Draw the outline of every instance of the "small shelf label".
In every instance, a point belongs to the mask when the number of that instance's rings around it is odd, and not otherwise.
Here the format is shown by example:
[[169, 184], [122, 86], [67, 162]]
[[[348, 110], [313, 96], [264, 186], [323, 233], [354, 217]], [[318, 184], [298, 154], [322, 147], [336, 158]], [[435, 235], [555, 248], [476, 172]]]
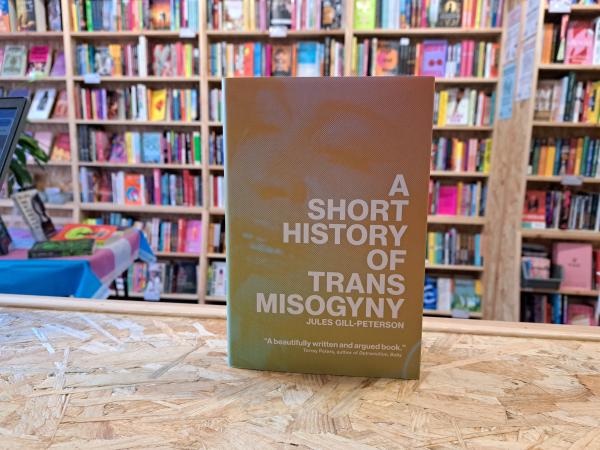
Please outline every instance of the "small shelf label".
[[467, 310], [455, 308], [451, 310], [451, 316], [454, 318], [464, 319], [468, 319], [470, 318], [470, 314]]
[[85, 84], [100, 84], [101, 80], [101, 76], [96, 73], [91, 73], [89, 74], [85, 74], [83, 78], [83, 80]]
[[548, 11], [548, 12], [553, 13], [570, 13], [571, 9], [571, 1], [569, 0], [549, 0]]
[[278, 26], [280, 27], [270, 27], [269, 30], [269, 37], [274, 38], [286, 38], [288, 33], [288, 29], [286, 27], [282, 27]]
[[561, 180], [561, 184], [564, 186], [581, 186], [583, 183], [583, 177], [579, 176], [571, 175], [564, 175]]
[[186, 27], [179, 29], [179, 37], [182, 38], [194, 38], [196, 34], [194, 30], [190, 28]]

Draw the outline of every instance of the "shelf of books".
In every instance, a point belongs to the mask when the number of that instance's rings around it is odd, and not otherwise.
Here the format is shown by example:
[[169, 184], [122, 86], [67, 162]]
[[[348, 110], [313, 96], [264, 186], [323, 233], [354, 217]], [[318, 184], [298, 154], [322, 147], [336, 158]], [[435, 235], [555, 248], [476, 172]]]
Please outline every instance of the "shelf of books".
[[[64, 197], [61, 204], [47, 203], [52, 216], [76, 221], [141, 227], [145, 232], [167, 275], [165, 300], [224, 303], [226, 296], [223, 119], [221, 84], [223, 77], [252, 76], [344, 76], [427, 75], [436, 77], [435, 111], [430, 190], [427, 280], [430, 297], [427, 313], [449, 316], [459, 298], [470, 317], [481, 317], [481, 275], [484, 270], [482, 238], [485, 232], [486, 198], [495, 123], [494, 119], [503, 12], [503, 1], [341, 0], [133, 0], [0, 0], [0, 87], [4, 92], [32, 96], [33, 102], [28, 128], [46, 147], [52, 163], [40, 173], [39, 189], [49, 189], [49, 199]], [[150, 269], [140, 263], [130, 270], [127, 279], [132, 296], [141, 297]], [[193, 273], [197, 277], [184, 285], [186, 292], [178, 290], [178, 273]], [[199, 247], [187, 245], [193, 236], [202, 236]], [[10, 201], [0, 201], [0, 213], [11, 208]]]
[[548, 7], [543, 14], [540, 39], [541, 51], [537, 63], [537, 77], [532, 128], [526, 177], [526, 187], [522, 218], [520, 319], [524, 321], [598, 325], [598, 302], [600, 282], [600, 171], [598, 158], [600, 150], [600, 136], [598, 132], [600, 108], [598, 97], [600, 91], [600, 6], [589, 2], [580, 2], [570, 6], [570, 11], [554, 12]]

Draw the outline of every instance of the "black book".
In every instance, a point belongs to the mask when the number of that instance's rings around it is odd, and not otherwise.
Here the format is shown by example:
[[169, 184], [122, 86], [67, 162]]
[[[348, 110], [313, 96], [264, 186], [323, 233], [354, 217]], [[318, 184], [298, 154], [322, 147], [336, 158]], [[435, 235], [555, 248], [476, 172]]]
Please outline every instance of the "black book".
[[461, 27], [462, 9], [462, 0], [441, 0], [439, 16], [437, 27]]
[[0, 255], [5, 255], [9, 253], [12, 240], [9, 233], [7, 227], [0, 216]]

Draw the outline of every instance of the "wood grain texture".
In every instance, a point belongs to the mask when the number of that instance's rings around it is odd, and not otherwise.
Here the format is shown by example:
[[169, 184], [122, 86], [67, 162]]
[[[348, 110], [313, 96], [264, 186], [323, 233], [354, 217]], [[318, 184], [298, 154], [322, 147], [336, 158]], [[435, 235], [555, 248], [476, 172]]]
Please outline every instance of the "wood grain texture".
[[[0, 337], [0, 448], [93, 448], [112, 449], [135, 448], [436, 448], [571, 449], [600, 448], [600, 359], [596, 343], [566, 338], [559, 340], [473, 334], [473, 327], [506, 329], [508, 324], [437, 319], [427, 321], [440, 327], [424, 334], [423, 373], [421, 381], [406, 381], [261, 372], [228, 368], [226, 361], [226, 327], [224, 319], [214, 318], [119, 315], [8, 308], [1, 307], [0, 321], [3, 331]], [[557, 326], [533, 326], [538, 329], [569, 329]]]

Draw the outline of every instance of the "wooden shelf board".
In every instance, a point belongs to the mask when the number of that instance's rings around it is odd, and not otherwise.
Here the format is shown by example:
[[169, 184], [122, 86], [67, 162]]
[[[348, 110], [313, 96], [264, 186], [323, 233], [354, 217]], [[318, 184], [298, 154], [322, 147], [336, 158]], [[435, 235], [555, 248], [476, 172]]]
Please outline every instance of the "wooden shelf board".
[[50, 160], [42, 166], [41, 166], [34, 162], [28, 162], [27, 165], [33, 168], [54, 167], [71, 167], [71, 162], [69, 161], [59, 161], [61, 160], [54, 161]]
[[552, 63], [547, 64], [540, 64], [538, 67], [540, 71], [553, 71], [564, 72], [568, 71], [583, 72], [600, 72], [600, 65], [592, 65], [574, 64]]
[[434, 36], [500, 36], [502, 32], [502, 27], [495, 27], [493, 28], [422, 28], [390, 29], [355, 30], [352, 32], [356, 36]]
[[223, 123], [221, 122], [219, 122], [209, 121], [208, 124], [209, 127], [223, 127]]
[[31, 124], [40, 124], [55, 125], [53, 124], [60, 125], [68, 125], [69, 122], [68, 119], [62, 119], [51, 118], [47, 119], [27, 119], [26, 123]]
[[451, 125], [446, 125], [442, 126], [434, 125], [433, 128], [434, 131], [490, 131], [494, 130], [492, 126], [485, 126]]
[[[161, 293], [161, 301], [164, 299], [179, 300], [183, 300], [187, 301], [198, 302], [199, 298], [197, 294], [177, 293]], [[128, 297], [135, 298], [144, 298], [144, 294], [140, 293], [130, 292]]]
[[[453, 317], [451, 311], [441, 310], [434, 310], [424, 309], [423, 311], [423, 315], [427, 316], [444, 317]], [[470, 312], [469, 315], [470, 318], [475, 318], [479, 319], [483, 317], [481, 312]]]
[[20, 32], [16, 32], [4, 32], [0, 33], [0, 40], [9, 39], [15, 39], [13, 40], [24, 39], [54, 38], [58, 39], [63, 37], [63, 31], [52, 31], [40, 32], [34, 31]]
[[202, 165], [169, 163], [131, 163], [105, 162], [84, 162], [80, 161], [78, 165], [88, 167], [109, 168], [140, 169], [152, 169], [157, 168], [161, 169], [190, 170], [202, 170]]
[[40, 82], [61, 82], [61, 83], [66, 81], [66, 76], [42, 76], [33, 78], [29, 76], [0, 76], [0, 82], [35, 82], [33, 83]]
[[217, 259], [224, 259], [226, 258], [226, 254], [224, 253], [212, 253], [211, 252], [207, 253], [207, 255], [208, 258]]
[[226, 302], [226, 297], [222, 296], [213, 296], [207, 295], [204, 297], [205, 301], [224, 302]]
[[463, 216], [441, 215], [429, 215], [427, 220], [428, 224], [440, 224], [463, 225], [472, 225], [483, 226], [485, 223], [485, 218], [478, 216]]
[[539, 121], [533, 121], [533, 126], [540, 128], [572, 128], [589, 129], [600, 128], [600, 124], [587, 123], [583, 123], [563, 122]]
[[441, 77], [443, 78], [435, 77], [435, 83], [440, 85], [459, 84], [497, 84], [499, 78], [495, 77], [489, 77], [485, 78], [479, 77], [461, 77], [449, 78]]
[[[44, 205], [48, 210], [72, 210], [75, 206], [73, 202], [68, 202], [64, 204], [55, 204], [46, 202]], [[11, 206], [11, 208], [15, 206], [11, 199], [0, 199], [0, 207], [6, 208]]]
[[[176, 83], [195, 83], [200, 81], [200, 77], [196, 75], [188, 77], [184, 76], [169, 76], [165, 77], [157, 76], [147, 76], [143, 77], [137, 76], [100, 76], [100, 83], [106, 83], [118, 82], [121, 83], [150, 83], [154, 82], [169, 83], [173, 82]], [[86, 77], [80, 76], [73, 76], [74, 81], [84, 82]]]
[[212, 164], [214, 165], [209, 165], [209, 170], [214, 171], [224, 171], [224, 166], [222, 165], [218, 165]]
[[[531, 175], [527, 175], [527, 182], [540, 182], [557, 183], [561, 183], [565, 176], [551, 176]], [[583, 184], [600, 184], [600, 178], [584, 177], [581, 178]]]
[[200, 207], [177, 206], [157, 205], [121, 205], [110, 203], [81, 203], [80, 208], [82, 211], [117, 212], [148, 213], [181, 214], [187, 214], [200, 215], [204, 213], [204, 208]]
[[167, 127], [201, 127], [201, 121], [192, 121], [188, 122], [178, 121], [160, 121], [126, 120], [109, 120], [97, 119], [93, 120], [77, 119], [74, 122], [79, 125], [97, 125], [128, 126], [144, 126]]
[[[233, 38], [248, 37], [265, 38], [269, 37], [269, 31], [248, 31], [218, 30], [207, 30], [206, 34], [208, 38]], [[282, 40], [288, 38], [317, 37], [325, 37], [336, 36], [343, 37], [345, 33], [343, 29], [336, 29], [334, 30], [288, 30], [285, 38], [272, 38], [275, 40]]]
[[163, 258], [183, 258], [196, 259], [200, 258], [200, 254], [189, 253], [183, 252], [171, 252], [155, 251], [154, 254], [156, 257]]
[[456, 265], [434, 264], [427, 264], [426, 262], [425, 269], [428, 270], [447, 271], [470, 272], [483, 272], [483, 266], [465, 265]]
[[526, 293], [554, 294], [568, 295], [575, 296], [596, 297], [600, 294], [600, 290], [588, 290], [574, 289], [568, 288], [553, 290], [555, 289], [528, 288], [521, 287], [521, 292]]
[[[571, 13], [580, 15], [589, 14], [591, 15], [600, 14], [600, 5], [571, 5]], [[559, 15], [564, 13], [550, 13], [547, 6], [545, 9], [546, 13], [555, 14]]]
[[433, 170], [429, 172], [431, 178], [478, 178], [476, 179], [483, 178], [488, 178], [489, 174], [481, 172], [452, 171]]
[[564, 240], [576, 240], [600, 242], [600, 232], [585, 230], [571, 230], [549, 229], [522, 229], [521, 232], [522, 238], [533, 239]]
[[217, 215], [224, 216], [225, 214], [225, 209], [223, 208], [219, 208], [211, 207], [209, 211], [211, 215]]
[[75, 38], [93, 38], [102, 39], [106, 38], [117, 39], [132, 39], [141, 36], [160, 38], [195, 39], [197, 39], [197, 32], [189, 36], [181, 36], [180, 31], [162, 30], [135, 30], [131, 31], [127, 30], [128, 31], [87, 31], [71, 32], [70, 35]]

